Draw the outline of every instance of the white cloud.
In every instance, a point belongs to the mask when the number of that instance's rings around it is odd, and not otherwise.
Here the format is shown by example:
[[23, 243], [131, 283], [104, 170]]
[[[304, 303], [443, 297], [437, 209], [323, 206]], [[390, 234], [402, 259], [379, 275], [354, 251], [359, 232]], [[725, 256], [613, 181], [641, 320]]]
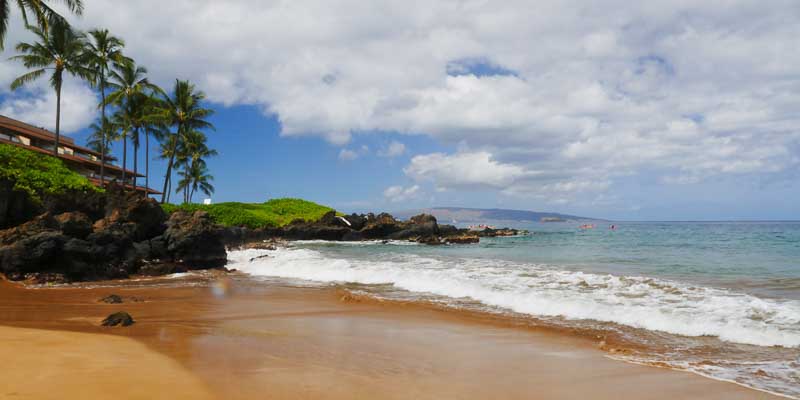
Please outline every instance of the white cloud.
[[367, 145], [363, 145], [356, 149], [350, 149], [344, 148], [340, 150], [338, 157], [340, 161], [352, 161], [357, 159], [360, 157], [369, 153], [369, 148]]
[[[55, 130], [56, 102], [56, 94], [52, 88], [43, 85], [39, 85], [25, 91], [26, 95], [9, 97], [0, 104], [0, 114], [51, 130]], [[60, 129], [62, 133], [67, 134], [87, 127], [94, 120], [97, 113], [97, 106], [99, 99], [91, 89], [78, 83], [67, 81], [62, 88]], [[47, 82], [46, 78], [42, 78], [42, 82]]]
[[352, 150], [346, 149], [341, 149], [338, 156], [339, 160], [344, 161], [351, 161], [356, 159], [359, 157], [358, 153]]
[[[800, 52], [796, 52], [800, 13], [794, 0], [775, 0], [767, 7], [757, 0], [734, 0], [725, 3], [663, 0], [633, 3], [621, 0], [591, 2], [544, 0], [531, 7], [529, 1], [465, 2], [459, 0], [358, 2], [354, 0], [263, 3], [258, 0], [217, 1], [203, 0], [112, 2], [87, 0], [85, 16], [75, 22], [82, 27], [106, 26], [127, 40], [129, 54], [148, 67], [156, 81], [167, 86], [177, 77], [195, 80], [214, 101], [226, 104], [251, 104], [280, 119], [284, 136], [317, 136], [344, 147], [355, 135], [384, 132], [428, 135], [444, 145], [464, 147], [459, 152], [411, 160], [406, 173], [441, 187], [474, 187], [516, 193], [532, 193], [531, 187], [581, 187], [578, 182], [613, 182], [617, 177], [656, 172], [655, 182], [676, 182], [743, 174], [760, 177], [796, 167], [800, 142], [800, 75]], [[465, 154], [479, 155], [487, 173], [467, 165], [465, 174], [432, 169], [433, 164], [461, 166]], [[479, 60], [510, 73], [475, 70], [458, 60]], [[14, 43], [21, 34], [13, 25], [7, 43]], [[8, 68], [0, 67], [0, 84], [7, 85]], [[531, 52], [531, 38], [536, 38], [536, 50]], [[2, 56], [11, 56], [11, 44]]]
[[430, 180], [435, 182], [437, 186], [442, 188], [475, 187], [505, 188], [523, 176], [525, 172], [521, 167], [509, 164], [503, 164], [491, 159], [491, 155], [486, 152], [477, 152], [473, 153], [460, 153], [452, 155], [448, 155], [441, 153], [436, 153], [415, 156], [404, 170], [407, 175], [419, 181]]
[[391, 186], [384, 190], [383, 194], [386, 199], [391, 202], [403, 202], [414, 199], [418, 198], [421, 194], [420, 187], [417, 185], [407, 187], [399, 186]]
[[404, 154], [406, 151], [406, 147], [403, 143], [393, 140], [383, 149], [378, 152], [379, 156], [390, 158], [397, 157]]

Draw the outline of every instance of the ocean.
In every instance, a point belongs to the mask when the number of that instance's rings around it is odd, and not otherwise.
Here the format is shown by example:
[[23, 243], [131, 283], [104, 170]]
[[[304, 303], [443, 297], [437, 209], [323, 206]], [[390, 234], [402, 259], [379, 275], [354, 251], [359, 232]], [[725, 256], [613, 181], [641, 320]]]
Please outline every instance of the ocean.
[[521, 323], [591, 338], [608, 351], [608, 356], [630, 362], [691, 371], [715, 379], [728, 381], [793, 398], [800, 398], [800, 222], [633, 222], [606, 223], [584, 230], [576, 223], [511, 224], [531, 231], [525, 236], [483, 239], [476, 245], [428, 246], [402, 242], [370, 242], [340, 243], [319, 241], [297, 242], [276, 251], [250, 250], [230, 252], [231, 266], [260, 279], [283, 279], [304, 284], [340, 286], [359, 294], [401, 301], [420, 301], [447, 309], [496, 314]]

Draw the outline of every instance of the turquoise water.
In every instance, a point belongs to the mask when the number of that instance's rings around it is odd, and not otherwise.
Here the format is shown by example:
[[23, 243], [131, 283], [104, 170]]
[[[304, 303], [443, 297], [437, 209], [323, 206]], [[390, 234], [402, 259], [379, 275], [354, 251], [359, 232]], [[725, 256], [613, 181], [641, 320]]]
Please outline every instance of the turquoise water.
[[642, 222], [638, 223], [614, 223], [616, 229], [610, 230], [611, 223], [597, 225], [595, 229], [581, 230], [573, 223], [515, 224], [519, 228], [528, 229], [532, 234], [523, 237], [482, 239], [479, 245], [471, 247], [426, 248], [402, 249], [423, 254], [437, 254], [549, 264], [567, 269], [625, 275], [646, 276], [737, 288], [765, 296], [800, 299], [800, 222]]
[[587, 337], [602, 338], [603, 345], [626, 349], [625, 353], [611, 353], [613, 357], [635, 362], [661, 364], [800, 399], [800, 222], [653, 222], [635, 223], [598, 223], [595, 229], [582, 230], [576, 223], [521, 224], [514, 227], [530, 230], [530, 234], [516, 237], [484, 238], [476, 245], [427, 246], [401, 242], [295, 242], [290, 247], [267, 253], [270, 257], [253, 259], [265, 251], [251, 250], [229, 253], [234, 267], [257, 277], [296, 279], [323, 285], [337, 285], [378, 297], [435, 302], [446, 308], [465, 308], [477, 311], [502, 314], [534, 325], [569, 328]]

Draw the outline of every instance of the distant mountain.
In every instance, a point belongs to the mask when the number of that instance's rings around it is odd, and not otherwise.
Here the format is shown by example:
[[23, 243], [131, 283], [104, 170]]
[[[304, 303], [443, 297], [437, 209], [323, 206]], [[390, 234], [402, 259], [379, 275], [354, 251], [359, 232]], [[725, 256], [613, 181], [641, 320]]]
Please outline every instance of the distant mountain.
[[406, 219], [418, 214], [423, 213], [431, 214], [441, 221], [447, 223], [454, 221], [458, 223], [478, 223], [488, 221], [548, 222], [567, 221], [598, 220], [600, 219], [557, 213], [502, 209], [489, 209], [445, 207], [430, 208], [400, 211], [393, 213], [397, 218]]

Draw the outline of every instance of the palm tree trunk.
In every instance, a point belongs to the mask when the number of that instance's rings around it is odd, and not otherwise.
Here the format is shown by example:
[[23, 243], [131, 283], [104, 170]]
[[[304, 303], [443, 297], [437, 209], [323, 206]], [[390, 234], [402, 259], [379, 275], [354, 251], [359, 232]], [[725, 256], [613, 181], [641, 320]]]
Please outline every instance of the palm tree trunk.
[[138, 150], [139, 146], [138, 135], [139, 137], [138, 127], [134, 129], [133, 143], [134, 147], [133, 172], [133, 187], [134, 193], [137, 188], [138, 166]]
[[150, 193], [148, 193], [149, 189], [149, 135], [147, 131], [145, 133], [146, 142], [145, 149], [145, 158], [146, 156], [145, 163], [145, 197], [148, 198]]
[[166, 200], [168, 203], [170, 200], [171, 191], [172, 185], [172, 181], [170, 178], [169, 183], [168, 192], [167, 190], [166, 195], [167, 193]]
[[60, 115], [61, 109], [60, 105], [61, 95], [61, 85], [60, 72], [57, 78], [56, 88], [57, 102], [56, 118], [55, 139], [55, 143], [53, 152], [55, 156], [58, 156], [58, 152], [60, 135]]
[[174, 162], [175, 153], [177, 145], [177, 137], [172, 138], [173, 141], [170, 152], [170, 156], [165, 176], [164, 189], [162, 193], [162, 198], [161, 203], [165, 202], [169, 195], [167, 189], [169, 184], [169, 189], [171, 189], [171, 177], [172, 169]]
[[101, 77], [100, 86], [101, 96], [102, 100], [101, 111], [101, 154], [100, 177], [100, 186], [104, 188], [104, 169], [105, 161], [106, 139], [108, 135], [106, 131], [107, 124], [106, 123], [106, 107], [105, 92], [104, 88], [105, 84], [105, 80]]
[[122, 181], [123, 189], [127, 183], [126, 184], [127, 152], [127, 134], [123, 132], [123, 162]]

